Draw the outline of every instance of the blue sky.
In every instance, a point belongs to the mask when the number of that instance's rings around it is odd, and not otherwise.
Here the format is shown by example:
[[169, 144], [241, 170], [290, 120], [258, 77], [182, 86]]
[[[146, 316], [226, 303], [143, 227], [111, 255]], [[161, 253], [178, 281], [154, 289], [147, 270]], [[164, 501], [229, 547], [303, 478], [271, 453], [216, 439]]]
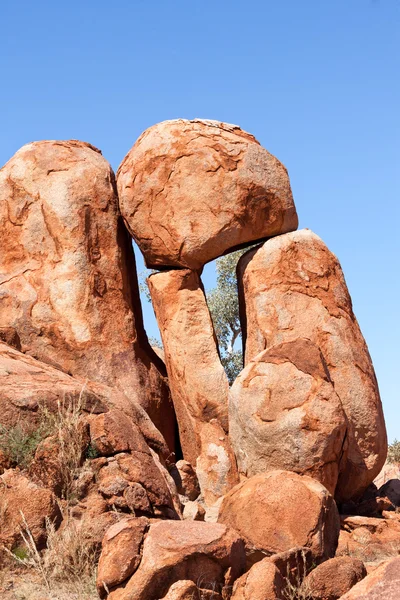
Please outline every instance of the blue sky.
[[[205, 117], [235, 123], [254, 134], [267, 149], [288, 167], [301, 226], [313, 229], [340, 258], [359, 320], [371, 352], [379, 381], [390, 439], [400, 435], [398, 370], [399, 366], [399, 253], [400, 63], [400, 0], [255, 0], [240, 1], [126, 0], [70, 0], [64, 3], [45, 0], [3, 0], [0, 5], [1, 126], [0, 163], [4, 164], [24, 143], [41, 139], [83, 139], [99, 147], [115, 169], [141, 132], [155, 122], [178, 117]], [[149, 306], [144, 308], [150, 336], [156, 333]], [[213, 286], [214, 268], [211, 264], [205, 271], [205, 286]]]

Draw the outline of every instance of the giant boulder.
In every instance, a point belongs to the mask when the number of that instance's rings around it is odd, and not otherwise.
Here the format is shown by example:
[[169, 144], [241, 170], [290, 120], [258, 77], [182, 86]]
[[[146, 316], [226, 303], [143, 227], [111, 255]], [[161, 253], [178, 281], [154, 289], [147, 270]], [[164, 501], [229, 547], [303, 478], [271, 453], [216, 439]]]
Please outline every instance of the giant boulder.
[[141, 404], [165, 435], [172, 451], [173, 447], [174, 417], [161, 362], [151, 350], [144, 331], [137, 284], [134, 258], [130, 240], [119, 214], [114, 177], [111, 167], [98, 150], [86, 143], [70, 140], [66, 141], [42, 141], [29, 144], [20, 149], [0, 171], [0, 226], [2, 233], [2, 251], [0, 255], [0, 332], [4, 340], [25, 352], [68, 373], [119, 388], [128, 398]]
[[179, 119], [160, 123], [146, 130], [131, 149], [119, 167], [117, 180], [121, 211], [128, 228], [144, 254], [148, 267], [170, 266], [197, 269], [235, 246], [296, 229], [298, 221], [286, 168], [260, 145], [254, 137], [235, 126], [215, 121]]
[[347, 460], [341, 469], [336, 494], [337, 500], [342, 501], [360, 496], [377, 475], [385, 462], [387, 447], [387, 439], [379, 391], [371, 359], [365, 342], [352, 309], [352, 304], [339, 262], [319, 237], [309, 230], [302, 230], [268, 240], [262, 247], [252, 250], [242, 257], [238, 267], [243, 332], [246, 365], [262, 351], [273, 346], [306, 337], [319, 347], [329, 370], [329, 375], [348, 419], [347, 437], [349, 444]]

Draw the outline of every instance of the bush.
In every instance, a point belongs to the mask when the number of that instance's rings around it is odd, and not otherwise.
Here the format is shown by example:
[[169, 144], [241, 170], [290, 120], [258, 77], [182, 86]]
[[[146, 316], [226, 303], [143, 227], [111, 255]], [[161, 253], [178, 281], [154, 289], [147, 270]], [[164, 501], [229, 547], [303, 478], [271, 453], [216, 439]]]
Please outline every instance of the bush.
[[387, 459], [389, 463], [400, 463], [400, 442], [396, 439], [395, 439], [392, 444], [389, 444], [388, 449], [388, 454]]
[[39, 425], [36, 429], [29, 428], [23, 424], [19, 423], [13, 427], [7, 428], [0, 424], [0, 449], [12, 466], [19, 466], [23, 468], [28, 468], [33, 459], [35, 452], [39, 444], [49, 433], [49, 428], [48, 423], [41, 421]]

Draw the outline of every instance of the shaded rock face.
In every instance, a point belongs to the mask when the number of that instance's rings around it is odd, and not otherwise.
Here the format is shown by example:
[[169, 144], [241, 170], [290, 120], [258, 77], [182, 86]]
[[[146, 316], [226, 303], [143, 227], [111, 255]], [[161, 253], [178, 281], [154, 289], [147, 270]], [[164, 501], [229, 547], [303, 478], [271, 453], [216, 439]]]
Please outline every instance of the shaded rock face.
[[224, 498], [220, 509], [218, 521], [236, 530], [246, 542], [248, 556], [256, 555], [258, 561], [263, 555], [269, 555], [286, 551], [298, 546], [310, 548], [314, 558], [318, 562], [334, 556], [337, 545], [340, 527], [339, 515], [333, 498], [322, 484], [308, 477], [285, 471], [279, 470], [256, 475], [232, 489]]
[[261, 351], [284, 342], [292, 342], [299, 338], [307, 338], [319, 347], [329, 370], [329, 374], [348, 420], [348, 453], [346, 462], [341, 466], [336, 493], [337, 500], [342, 501], [359, 497], [379, 472], [386, 458], [387, 444], [386, 433], [378, 387], [369, 353], [352, 310], [351, 301], [339, 262], [318, 236], [307, 229], [270, 239], [261, 247], [246, 254], [241, 260], [238, 267], [245, 348], [245, 365], [253, 360]]
[[0, 477], [0, 504], [1, 508], [0, 537], [1, 544], [11, 549], [23, 543], [21, 529], [26, 537], [28, 528], [36, 545], [40, 549], [44, 547], [47, 538], [46, 523], [46, 518], [57, 525], [61, 519], [60, 511], [53, 493], [48, 489], [34, 483], [21, 473], [8, 470]]
[[118, 390], [98, 383], [77, 379], [51, 366], [22, 353], [0, 342], [0, 424], [8, 428], [13, 427], [19, 423], [23, 423], [28, 429], [36, 427], [39, 423], [41, 406], [52, 412], [57, 412], [59, 402], [67, 407], [80, 405], [84, 412], [93, 415], [107, 412], [111, 408], [122, 411], [127, 418], [133, 420], [140, 429], [148, 444], [162, 455], [167, 456], [169, 451], [163, 438], [141, 406], [132, 401], [128, 401], [125, 395]]
[[[152, 522], [142, 544], [141, 561], [132, 575], [120, 588], [111, 589], [108, 600], [152, 600], [163, 597], [169, 592], [172, 585], [180, 580], [189, 581], [206, 590], [217, 592], [232, 585], [234, 580], [241, 575], [245, 567], [245, 556], [244, 545], [238, 534], [223, 525], [184, 521]], [[123, 564], [133, 564], [127, 555], [129, 548], [133, 557], [137, 555], [137, 544], [132, 544], [128, 547], [111, 540], [116, 554], [112, 554], [106, 534], [106, 541], [102, 551], [106, 548], [108, 559], [118, 566], [119, 556], [123, 557]], [[103, 570], [99, 570], [98, 582], [102, 582]], [[103, 565], [103, 553], [98, 564]], [[119, 572], [116, 579], [120, 579]]]
[[0, 170], [0, 222], [3, 238], [0, 260], [0, 330], [7, 333], [6, 341], [16, 344], [22, 351], [71, 374], [116, 387], [145, 408], [173, 446], [174, 417], [161, 364], [150, 349], [143, 327], [132, 248], [119, 216], [113, 171], [99, 151], [85, 143], [72, 140], [36, 142], [25, 146]]
[[361, 581], [354, 586], [349, 592], [342, 596], [340, 600], [398, 600], [400, 587], [400, 557], [397, 557], [385, 562]]
[[298, 222], [287, 171], [277, 159], [260, 146], [253, 136], [232, 125], [215, 121], [189, 120], [179, 119], [158, 124], [144, 132], [122, 162], [117, 173], [117, 180], [121, 211], [128, 228], [144, 254], [147, 267], [175, 266], [196, 269], [238, 245], [296, 229]]
[[227, 434], [228, 416], [228, 397], [229, 387], [226, 375], [219, 358], [213, 326], [199, 275], [195, 271], [185, 270], [173, 270], [149, 276], [149, 287], [164, 346], [165, 359], [171, 392], [179, 427], [180, 439], [184, 458], [195, 466], [201, 489], [208, 502], [212, 503], [238, 482], [235, 460]]
[[320, 481], [333, 494], [336, 487], [340, 465], [346, 452], [345, 438], [347, 427], [347, 422], [339, 399], [330, 380], [327, 367], [318, 347], [307, 339], [299, 338], [292, 341], [272, 346], [255, 357], [238, 376], [231, 390], [229, 408], [230, 436], [237, 460], [239, 471], [249, 477], [269, 470], [282, 469], [308, 475]]
[[303, 589], [307, 591], [314, 600], [337, 600], [368, 574], [362, 561], [349, 556], [343, 556], [331, 559], [316, 567], [305, 579], [303, 585]]

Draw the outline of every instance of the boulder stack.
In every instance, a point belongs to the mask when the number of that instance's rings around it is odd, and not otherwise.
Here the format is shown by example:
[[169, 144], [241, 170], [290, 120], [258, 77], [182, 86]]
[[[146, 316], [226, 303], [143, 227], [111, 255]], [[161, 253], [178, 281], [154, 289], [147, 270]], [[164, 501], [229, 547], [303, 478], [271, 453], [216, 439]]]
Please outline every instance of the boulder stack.
[[[250, 135], [236, 126], [214, 121], [181, 119], [163, 122], [145, 131], [123, 160], [116, 177], [98, 149], [77, 140], [35, 142], [23, 147], [0, 171], [0, 487], [0, 546], [17, 557], [29, 551], [46, 571], [46, 587], [59, 586], [61, 574], [53, 583], [52, 551], [66, 570], [73, 562], [62, 540], [72, 540], [85, 560], [98, 555], [97, 590], [102, 600], [284, 600], [311, 593], [322, 600], [376, 597], [378, 588], [393, 599], [398, 588], [398, 558], [376, 568], [379, 557], [395, 555], [400, 547], [399, 489], [395, 481], [371, 485], [385, 461], [387, 444], [379, 391], [368, 350], [357, 323], [340, 264], [318, 236], [307, 230], [297, 231], [297, 216], [286, 168]], [[204, 264], [228, 252], [261, 242], [241, 258], [238, 274], [245, 366], [230, 389], [223, 365], [201, 278]], [[154, 353], [144, 329], [131, 236], [136, 240], [149, 267], [160, 270], [149, 277], [149, 288], [164, 347]], [[89, 563], [79, 576], [92, 575], [96, 565]]]

